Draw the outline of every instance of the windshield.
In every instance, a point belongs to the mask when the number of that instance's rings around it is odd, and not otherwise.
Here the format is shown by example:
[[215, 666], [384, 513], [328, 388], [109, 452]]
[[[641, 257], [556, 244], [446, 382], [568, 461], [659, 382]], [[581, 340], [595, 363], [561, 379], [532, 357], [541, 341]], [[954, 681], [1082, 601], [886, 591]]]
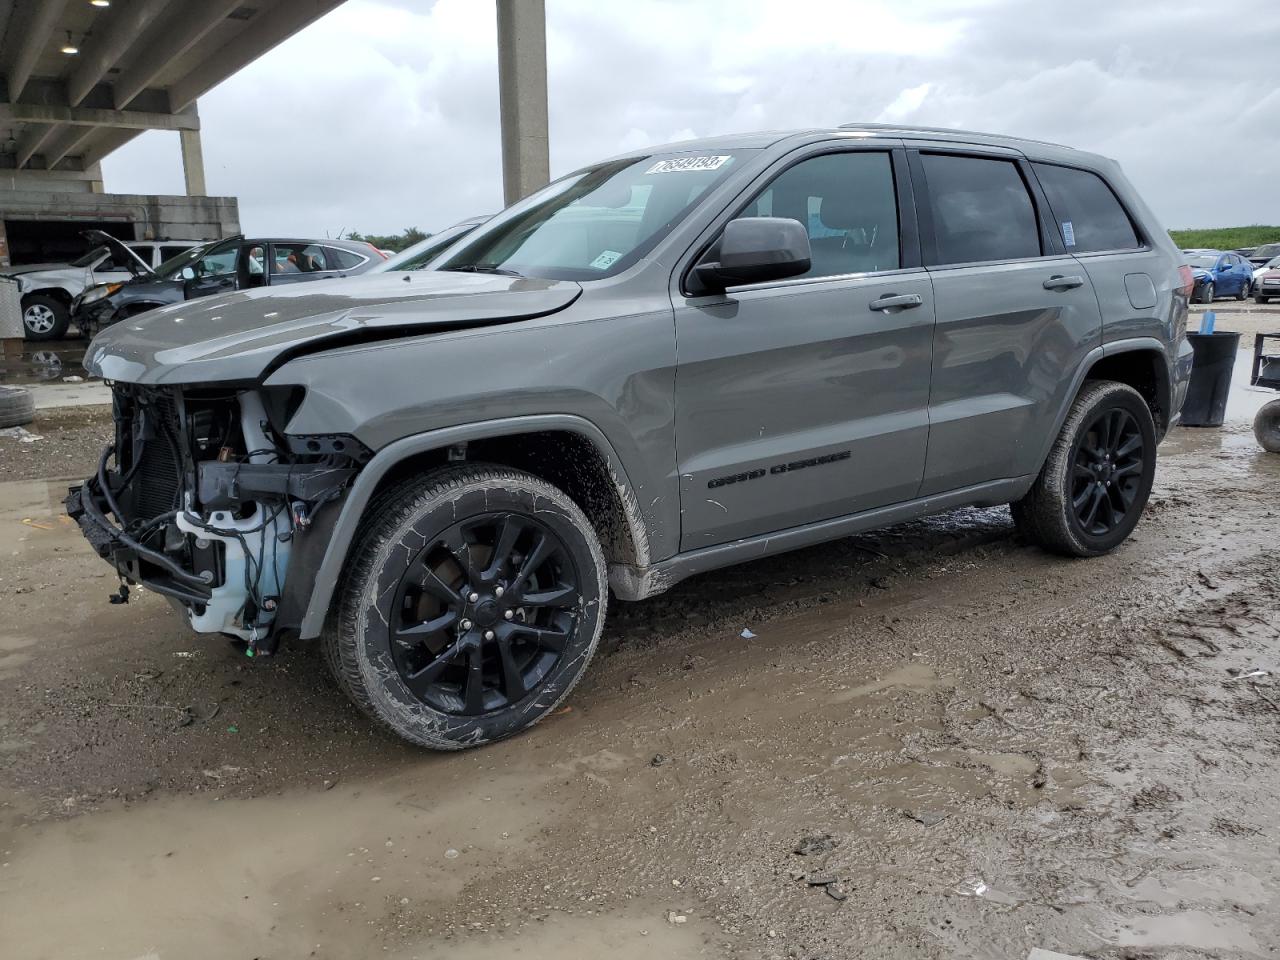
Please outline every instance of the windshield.
[[1257, 247], [1252, 255], [1255, 258], [1271, 258], [1280, 255], [1280, 243], [1270, 243]]
[[407, 248], [371, 269], [369, 273], [378, 273], [392, 271], [422, 270], [441, 253], [455, 242], [473, 231], [479, 224], [475, 222], [467, 222], [444, 229]]
[[1265, 263], [1262, 268], [1267, 270], [1280, 269], [1280, 256], [1276, 256]]
[[185, 268], [192, 265], [213, 248], [225, 241], [217, 241], [191, 248], [161, 263], [154, 271], [157, 279], [172, 279]]
[[1187, 256], [1187, 264], [1191, 266], [1200, 267], [1208, 269], [1215, 267], [1219, 260], [1219, 255], [1215, 254], [1196, 254]]
[[103, 245], [98, 245], [89, 250], [86, 254], [70, 262], [70, 266], [77, 268], [91, 266], [107, 252], [107, 248]]
[[738, 150], [711, 154], [669, 154], [625, 159], [598, 165], [562, 178], [517, 205], [486, 226], [438, 268], [444, 270], [499, 273], [548, 279], [591, 280], [613, 276], [637, 262], [681, 221], [701, 196], [753, 151]]

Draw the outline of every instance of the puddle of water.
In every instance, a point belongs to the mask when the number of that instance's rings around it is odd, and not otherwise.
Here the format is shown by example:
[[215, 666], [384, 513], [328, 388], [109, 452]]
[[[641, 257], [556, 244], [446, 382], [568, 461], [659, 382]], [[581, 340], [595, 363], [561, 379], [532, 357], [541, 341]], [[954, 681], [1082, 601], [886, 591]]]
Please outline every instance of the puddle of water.
[[65, 339], [49, 342], [26, 342], [21, 353], [14, 355], [0, 355], [0, 383], [11, 385], [24, 385], [61, 380], [65, 376], [86, 376], [81, 364], [89, 341], [81, 339]]
[[19, 481], [0, 482], [0, 556], [22, 556], [38, 543], [79, 534], [78, 526], [66, 515], [62, 502], [70, 485], [76, 481], [70, 479]]

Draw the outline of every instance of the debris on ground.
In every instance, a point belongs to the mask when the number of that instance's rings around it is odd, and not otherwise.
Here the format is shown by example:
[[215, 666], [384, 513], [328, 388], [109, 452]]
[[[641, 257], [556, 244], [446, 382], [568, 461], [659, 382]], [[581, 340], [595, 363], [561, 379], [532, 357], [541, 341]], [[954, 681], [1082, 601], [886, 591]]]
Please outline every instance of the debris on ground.
[[833, 851], [838, 845], [838, 841], [829, 834], [823, 834], [806, 836], [800, 840], [793, 850], [794, 854], [802, 856], [814, 856]]
[[671, 758], [661, 753], [656, 753], [651, 759], [649, 764], [653, 767], [660, 767], [668, 764], [671, 762]]
[[749, 628], [744, 627], [740, 634], [741, 639], [755, 639], [758, 635]]
[[33, 443], [45, 439], [42, 435], [34, 434], [19, 426], [0, 429], [0, 437], [4, 437], [16, 439], [23, 443]]
[[952, 888], [955, 893], [962, 896], [982, 896], [988, 892], [989, 888], [987, 884], [982, 880], [978, 878], [967, 878]]

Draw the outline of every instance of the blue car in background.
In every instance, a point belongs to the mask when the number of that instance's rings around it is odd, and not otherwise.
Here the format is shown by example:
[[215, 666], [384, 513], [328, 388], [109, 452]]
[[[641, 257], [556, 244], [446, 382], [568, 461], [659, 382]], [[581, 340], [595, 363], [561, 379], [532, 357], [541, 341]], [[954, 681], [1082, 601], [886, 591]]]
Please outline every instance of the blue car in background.
[[1245, 300], [1249, 295], [1253, 280], [1253, 265], [1245, 258], [1237, 253], [1208, 249], [1183, 250], [1187, 265], [1192, 269], [1194, 280], [1193, 300], [1198, 303], [1211, 303], [1217, 296], [1234, 296], [1239, 300]]

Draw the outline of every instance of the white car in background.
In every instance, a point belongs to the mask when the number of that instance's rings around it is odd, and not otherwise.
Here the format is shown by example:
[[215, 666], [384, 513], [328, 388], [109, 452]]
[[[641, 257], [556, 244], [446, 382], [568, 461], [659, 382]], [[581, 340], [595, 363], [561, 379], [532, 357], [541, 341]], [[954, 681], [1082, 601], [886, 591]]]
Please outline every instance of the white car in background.
[[1259, 281], [1263, 274], [1269, 271], [1276, 270], [1280, 270], [1280, 256], [1275, 256], [1260, 265], [1254, 265], [1252, 288], [1256, 292]]
[[58, 339], [65, 334], [70, 322], [70, 306], [73, 298], [92, 285], [129, 280], [145, 268], [150, 269], [204, 241], [183, 240], [127, 241], [125, 245], [133, 256], [133, 262], [123, 262], [120, 253], [115, 254], [105, 245], [96, 245], [81, 257], [67, 264], [47, 264], [6, 268], [0, 275], [11, 277], [19, 284], [24, 335], [27, 340], [38, 341]]

